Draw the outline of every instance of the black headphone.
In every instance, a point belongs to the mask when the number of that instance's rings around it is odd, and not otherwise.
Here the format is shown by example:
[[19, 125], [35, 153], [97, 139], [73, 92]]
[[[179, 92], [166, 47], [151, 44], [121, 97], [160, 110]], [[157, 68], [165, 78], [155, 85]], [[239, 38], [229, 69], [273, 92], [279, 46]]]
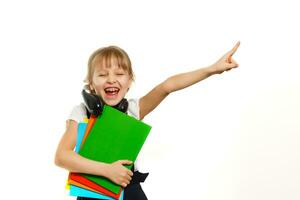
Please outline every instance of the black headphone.
[[[101, 97], [97, 95], [92, 93], [88, 90], [84, 88], [82, 91], [82, 95], [87, 109], [90, 114], [95, 116], [96, 117], [97, 117], [102, 113], [105, 103]], [[112, 107], [124, 113], [126, 113], [128, 109], [128, 103], [127, 99], [124, 98], [116, 105]]]

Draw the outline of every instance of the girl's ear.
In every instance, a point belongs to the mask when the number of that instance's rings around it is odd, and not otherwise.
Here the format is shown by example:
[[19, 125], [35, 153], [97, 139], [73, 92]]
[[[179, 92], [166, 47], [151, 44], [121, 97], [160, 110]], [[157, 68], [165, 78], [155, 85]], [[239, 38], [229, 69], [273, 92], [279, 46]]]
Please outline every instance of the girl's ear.
[[89, 88], [92, 93], [96, 93], [94, 88], [92, 84], [89, 84]]

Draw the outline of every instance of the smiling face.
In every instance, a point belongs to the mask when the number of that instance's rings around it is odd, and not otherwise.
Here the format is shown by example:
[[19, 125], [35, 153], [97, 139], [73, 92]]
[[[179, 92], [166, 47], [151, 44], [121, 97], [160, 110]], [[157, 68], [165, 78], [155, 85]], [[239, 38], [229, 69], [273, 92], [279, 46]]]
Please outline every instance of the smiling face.
[[118, 104], [125, 96], [129, 89], [132, 82], [134, 78], [133, 72], [131, 66], [131, 62], [126, 52], [122, 49], [118, 47], [114, 46], [109, 46], [97, 50], [90, 56], [88, 64], [88, 72], [85, 81], [88, 85], [92, 93], [99, 95], [104, 101], [107, 105], [114, 106]]
[[113, 106], [118, 104], [125, 96], [129, 89], [132, 82], [132, 80], [130, 77], [128, 72], [120, 67], [115, 61], [111, 61], [111, 66], [107, 67], [98, 66], [96, 67], [92, 77], [92, 83], [91, 88], [95, 91], [97, 95], [101, 96], [104, 101], [107, 105]]

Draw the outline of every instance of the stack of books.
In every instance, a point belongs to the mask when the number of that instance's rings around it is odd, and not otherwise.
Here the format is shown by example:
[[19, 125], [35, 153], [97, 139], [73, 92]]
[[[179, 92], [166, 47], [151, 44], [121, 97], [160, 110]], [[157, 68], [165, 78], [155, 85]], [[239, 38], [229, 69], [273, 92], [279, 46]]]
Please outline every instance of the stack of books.
[[[88, 120], [86, 119], [78, 124], [78, 132], [75, 150], [78, 154], [86, 158], [97, 161], [107, 163], [112, 163], [119, 160], [126, 160], [135, 161], [152, 127], [145, 123], [123, 113], [109, 106], [104, 106], [102, 114], [97, 118], [91, 116]], [[123, 199], [123, 188], [105, 177], [88, 174], [74, 173], [70, 172], [68, 179], [68, 188], [71, 196], [77, 196], [111, 200], [118, 199]], [[133, 165], [128, 165], [127, 168], [131, 169]]]

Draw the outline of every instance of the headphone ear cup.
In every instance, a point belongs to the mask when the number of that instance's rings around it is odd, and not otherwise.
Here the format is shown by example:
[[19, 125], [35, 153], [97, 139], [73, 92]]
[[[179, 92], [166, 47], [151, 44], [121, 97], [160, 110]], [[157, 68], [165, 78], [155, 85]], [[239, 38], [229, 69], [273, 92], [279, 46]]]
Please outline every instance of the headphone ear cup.
[[98, 117], [101, 114], [103, 110], [104, 104], [103, 100], [96, 95], [88, 92], [84, 89], [82, 92], [82, 95], [86, 106], [90, 114], [96, 116], [94, 117]]
[[113, 107], [124, 113], [127, 113], [128, 107], [129, 105], [127, 99], [123, 98], [116, 106]]

